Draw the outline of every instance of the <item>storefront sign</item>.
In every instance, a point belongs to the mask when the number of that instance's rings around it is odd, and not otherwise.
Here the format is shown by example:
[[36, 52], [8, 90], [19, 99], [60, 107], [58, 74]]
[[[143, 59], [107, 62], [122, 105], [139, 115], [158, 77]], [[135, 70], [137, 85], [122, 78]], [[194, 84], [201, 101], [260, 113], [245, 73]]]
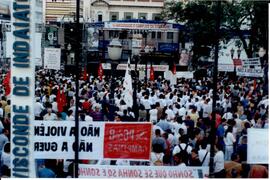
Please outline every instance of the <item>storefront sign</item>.
[[112, 22], [105, 22], [104, 27], [106, 29], [134, 29], [149, 30], [147, 29], [155, 30], [155, 29], [160, 31], [163, 30], [172, 30], [173, 27], [172, 24], [167, 24], [163, 23], [157, 24], [139, 23], [135, 23], [129, 22], [131, 23]]
[[168, 179], [166, 178], [174, 179], [183, 178], [187, 179], [194, 178], [207, 178], [209, 174], [209, 168], [207, 167], [190, 167], [180, 168], [177, 166], [111, 166], [93, 165], [79, 164], [79, 178], [106, 178], [121, 179], [125, 178], [126, 179], [130, 178], [135, 179], [135, 178], [148, 179], [154, 179], [152, 178], [159, 179]]

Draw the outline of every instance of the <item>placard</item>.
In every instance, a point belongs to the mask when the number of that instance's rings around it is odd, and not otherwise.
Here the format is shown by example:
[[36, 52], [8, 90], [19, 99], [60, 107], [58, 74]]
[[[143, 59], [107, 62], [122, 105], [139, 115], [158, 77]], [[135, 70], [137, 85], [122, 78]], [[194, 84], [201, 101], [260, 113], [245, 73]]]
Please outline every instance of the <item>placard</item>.
[[[34, 159], [73, 159], [75, 151], [74, 152], [73, 146], [75, 139], [75, 121], [34, 121], [34, 135], [33, 139], [34, 143]], [[91, 123], [87, 122], [79, 122], [79, 140], [80, 138], [79, 147], [79, 153], [80, 159], [91, 159], [95, 158], [99, 159], [103, 157], [102, 151], [103, 147], [104, 131], [104, 123], [100, 122]]]
[[250, 164], [268, 164], [269, 162], [269, 154], [268, 156], [269, 150], [269, 143], [268, 145], [269, 140], [269, 136], [268, 129], [262, 129], [252, 128], [248, 128], [247, 135], [248, 142], [247, 143], [247, 163]]
[[177, 166], [111, 166], [93, 165], [79, 164], [79, 178], [111, 178], [115, 179], [130, 178], [136, 179], [135, 178], [151, 179], [149, 178], [158, 178], [163, 179], [172, 178], [176, 179], [177, 178], [183, 178], [187, 179], [194, 178], [207, 178], [209, 174], [209, 168], [207, 167], [190, 167], [180, 168]]
[[61, 49], [59, 48], [44, 48], [44, 67], [45, 69], [49, 69], [60, 70], [61, 54]]
[[145, 123], [139, 124], [135, 123], [123, 124], [109, 123], [105, 123], [105, 131], [104, 136], [105, 134], [104, 145], [104, 158], [115, 159], [133, 159], [148, 160], [150, 159], [151, 145], [151, 123]]

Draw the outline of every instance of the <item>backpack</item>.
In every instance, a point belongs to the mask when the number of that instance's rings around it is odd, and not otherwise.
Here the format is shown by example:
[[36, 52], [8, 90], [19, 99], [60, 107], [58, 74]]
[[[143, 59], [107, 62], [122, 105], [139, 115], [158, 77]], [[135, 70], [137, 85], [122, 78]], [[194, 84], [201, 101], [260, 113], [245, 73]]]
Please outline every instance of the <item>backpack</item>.
[[161, 158], [161, 156], [160, 154], [159, 158], [155, 152], [155, 155], [157, 159], [153, 164], [155, 165], [153, 166], [163, 166], [163, 162]]
[[188, 145], [187, 143], [186, 146], [183, 150], [180, 144], [178, 145], [180, 149], [180, 151], [182, 155], [183, 162], [187, 165], [188, 165], [189, 155], [187, 151]]

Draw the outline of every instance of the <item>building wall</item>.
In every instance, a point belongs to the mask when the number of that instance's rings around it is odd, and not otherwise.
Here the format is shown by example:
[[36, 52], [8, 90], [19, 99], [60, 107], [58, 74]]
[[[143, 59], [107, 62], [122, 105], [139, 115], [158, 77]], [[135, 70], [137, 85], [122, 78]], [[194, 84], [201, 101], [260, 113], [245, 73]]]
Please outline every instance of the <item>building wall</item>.
[[[98, 15], [102, 15], [102, 21], [111, 21], [112, 19], [112, 15], [116, 13], [118, 15], [116, 20], [126, 20], [129, 13], [132, 13], [132, 19], [141, 19], [142, 15], [146, 14], [145, 20], [155, 20], [155, 15], [160, 15], [161, 12], [164, 4], [162, 0], [86, 0], [86, 2], [84, 5], [84, 13], [85, 17], [84, 18], [89, 22], [99, 22]], [[89, 5], [89, 1], [91, 1], [91, 5]]]
[[[45, 8], [45, 16], [46, 22], [51, 21], [56, 21], [63, 18], [63, 17], [70, 16], [74, 16], [76, 11], [76, 0], [44, 0], [46, 1]], [[80, 1], [81, 5], [80, 12], [82, 16], [83, 14], [83, 0]]]

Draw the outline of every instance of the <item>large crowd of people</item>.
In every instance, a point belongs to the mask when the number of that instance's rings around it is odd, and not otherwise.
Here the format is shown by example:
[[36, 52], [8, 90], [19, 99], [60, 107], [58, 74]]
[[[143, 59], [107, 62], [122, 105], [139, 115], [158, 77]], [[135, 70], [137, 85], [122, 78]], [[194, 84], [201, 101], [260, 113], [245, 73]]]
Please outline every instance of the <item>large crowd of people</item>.
[[[129, 122], [136, 121], [153, 123], [152, 150], [149, 161], [135, 161], [119, 160], [115, 161], [97, 160], [81, 160], [80, 163], [97, 164], [125, 165], [178, 166], [182, 167], [191, 166], [209, 166], [210, 158], [210, 138], [212, 114], [213, 92], [212, 77], [202, 77], [190, 79], [181, 78], [174, 84], [160, 76], [153, 81], [140, 81], [137, 90], [137, 102], [139, 107], [137, 112], [126, 104], [123, 98], [123, 83], [124, 77], [115, 77], [113, 102], [111, 98], [111, 81], [110, 76], [105, 76], [101, 79], [90, 74], [87, 79], [81, 78], [79, 82], [79, 121], [104, 121]], [[232, 80], [226, 76], [219, 74], [217, 86], [216, 120], [215, 124], [216, 130], [216, 137], [214, 161], [214, 167], [215, 177], [246, 178], [251, 177], [263, 178], [268, 177], [268, 165], [247, 165], [247, 128], [268, 128], [268, 121], [269, 105], [268, 94], [263, 89], [266, 83], [260, 78], [254, 79], [242, 77]], [[75, 121], [75, 75], [65, 75], [63, 71], [57, 71], [41, 69], [36, 71], [35, 98], [34, 112], [36, 120], [53, 121]], [[10, 176], [10, 96], [6, 96], [4, 86], [0, 86], [0, 132], [1, 172], [2, 176]], [[38, 177], [73, 177], [73, 160], [50, 160], [36, 160], [38, 169], [37, 171]], [[1, 85], [6, 73], [3, 67], [0, 79]]]

